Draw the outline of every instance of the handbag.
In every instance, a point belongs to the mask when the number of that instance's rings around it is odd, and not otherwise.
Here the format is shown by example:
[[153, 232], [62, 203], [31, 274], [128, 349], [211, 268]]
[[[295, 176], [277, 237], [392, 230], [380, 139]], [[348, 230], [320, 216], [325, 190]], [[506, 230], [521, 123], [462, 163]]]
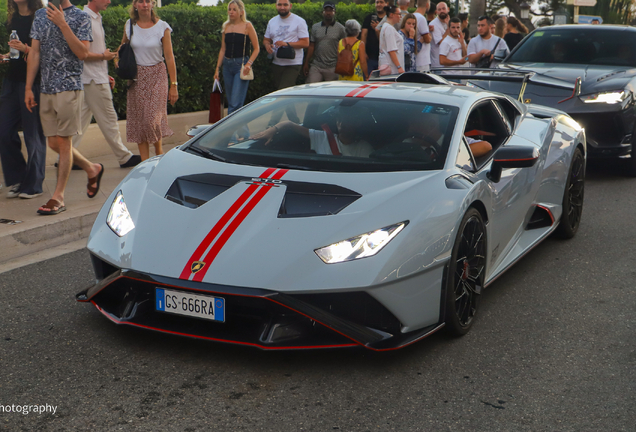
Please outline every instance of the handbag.
[[475, 67], [478, 68], [490, 68], [492, 62], [491, 57], [491, 55], [495, 52], [498, 45], [502, 38], [498, 38], [497, 42], [492, 51], [491, 49], [490, 55], [481, 58], [477, 63]]
[[290, 46], [289, 45], [285, 45], [278, 48], [276, 52], [276, 57], [282, 59], [295, 59], [296, 55], [296, 53], [294, 49]]
[[223, 118], [224, 110], [223, 98], [222, 89], [219, 81], [215, 80], [213, 85], [213, 89], [210, 95], [209, 122], [210, 123], [215, 123]]
[[353, 59], [352, 45], [346, 44], [345, 46], [345, 39], [340, 40], [344, 46], [343, 50], [338, 53], [337, 61], [335, 69], [335, 73], [344, 76], [350, 76], [354, 75], [355, 71], [355, 65]]
[[130, 36], [129, 41], [121, 46], [118, 52], [119, 62], [116, 71], [118, 76], [123, 79], [132, 80], [136, 79], [137, 75], [137, 64], [135, 55], [130, 42], [133, 35], [133, 29], [132, 20], [130, 20]]
[[[240, 74], [240, 79], [250, 81], [254, 79], [253, 66], [250, 70], [248, 74], [244, 74], [245, 63], [244, 65], [243, 62], [241, 67]], [[247, 29], [246, 27], [246, 32], [244, 40], [243, 57], [243, 61], [245, 57], [246, 43], [248, 35], [247, 33]]]

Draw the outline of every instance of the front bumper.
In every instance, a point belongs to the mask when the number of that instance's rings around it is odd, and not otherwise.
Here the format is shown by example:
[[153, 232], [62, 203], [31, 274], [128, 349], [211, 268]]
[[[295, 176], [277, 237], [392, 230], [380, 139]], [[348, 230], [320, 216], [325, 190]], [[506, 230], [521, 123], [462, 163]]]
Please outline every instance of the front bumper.
[[632, 134], [633, 118], [627, 114], [631, 111], [616, 112], [575, 113], [570, 114], [572, 118], [585, 128], [587, 141], [588, 157], [593, 159], [602, 158], [617, 158], [630, 156], [632, 152]]
[[[334, 348], [362, 346], [371, 350], [382, 351], [404, 347], [440, 329], [442, 325], [435, 325], [407, 333], [401, 333], [401, 323], [380, 303], [363, 291], [343, 293], [303, 294], [293, 295], [262, 289], [236, 287], [188, 281], [141, 273], [130, 270], [116, 270], [95, 285], [77, 294], [78, 302], [92, 302], [101, 313], [114, 322], [177, 335], [256, 347], [269, 350]], [[156, 311], [156, 288], [170, 289], [193, 294], [211, 295], [223, 298], [225, 303], [225, 322], [220, 322]]]

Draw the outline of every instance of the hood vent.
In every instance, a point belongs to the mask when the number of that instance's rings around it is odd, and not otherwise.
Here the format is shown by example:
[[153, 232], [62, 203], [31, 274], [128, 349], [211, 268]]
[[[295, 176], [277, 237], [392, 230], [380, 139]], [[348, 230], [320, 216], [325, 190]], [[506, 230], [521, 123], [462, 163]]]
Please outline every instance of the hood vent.
[[290, 218], [320, 216], [335, 215], [352, 203], [362, 196], [361, 195], [348, 189], [336, 185], [299, 182], [287, 182], [283, 181], [286, 187], [286, 192], [278, 214], [278, 218]]
[[189, 208], [195, 209], [213, 199], [245, 178], [241, 176], [234, 176], [214, 174], [198, 174], [177, 178], [169, 189], [166, 195], [166, 199]]
[[[282, 181], [286, 188], [285, 194], [278, 213], [278, 218], [291, 218], [335, 215], [359, 198], [360, 194], [337, 185], [287, 181]], [[216, 174], [196, 174], [177, 178], [168, 190], [165, 198], [177, 204], [193, 209], [198, 208], [240, 182], [247, 182], [252, 179], [241, 176], [236, 176]]]

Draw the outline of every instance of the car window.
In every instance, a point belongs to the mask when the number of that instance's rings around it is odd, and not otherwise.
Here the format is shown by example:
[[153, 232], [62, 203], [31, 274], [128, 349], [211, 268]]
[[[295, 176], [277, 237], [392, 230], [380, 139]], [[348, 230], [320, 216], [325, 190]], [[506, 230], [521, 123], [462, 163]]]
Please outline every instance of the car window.
[[395, 101], [368, 98], [287, 96], [281, 97], [268, 96], [254, 102], [215, 125], [186, 147], [204, 157], [210, 157], [235, 163], [268, 166], [288, 166], [303, 169], [349, 172], [364, 171], [436, 170], [444, 166], [459, 108], [435, 103]]
[[538, 29], [525, 38], [517, 49], [505, 62], [510, 63], [521, 63], [530, 62], [572, 64], [585, 64], [636, 67], [636, 32], [620, 28], [610, 30], [602, 29], [578, 28], [574, 27], [550, 30]]
[[514, 129], [514, 125], [516, 118], [520, 113], [510, 102], [504, 99], [497, 99], [492, 101], [495, 107], [501, 116], [505, 123], [509, 133], [511, 133]]
[[476, 167], [473, 158], [472, 153], [469, 149], [469, 147], [465, 139], [462, 139], [462, 142], [460, 146], [458, 155], [456, 161], [456, 167], [470, 172], [476, 172]]
[[465, 136], [479, 141], [481, 140], [489, 142], [492, 147], [492, 151], [485, 155], [476, 159], [477, 167], [480, 167], [484, 162], [488, 160], [494, 151], [500, 146], [507, 141], [510, 135], [510, 129], [504, 121], [499, 108], [495, 105], [493, 101], [488, 100], [479, 104], [472, 109], [467, 121], [464, 132]]

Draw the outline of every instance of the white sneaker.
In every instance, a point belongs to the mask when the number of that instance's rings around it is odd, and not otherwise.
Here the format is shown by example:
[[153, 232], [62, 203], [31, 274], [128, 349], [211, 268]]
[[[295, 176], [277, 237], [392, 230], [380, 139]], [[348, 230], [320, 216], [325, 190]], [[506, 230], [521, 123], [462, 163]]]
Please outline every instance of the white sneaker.
[[16, 185], [9, 186], [9, 190], [6, 196], [8, 198], [14, 198], [18, 197], [19, 194], [20, 184], [14, 184]]
[[22, 192], [24, 193], [19, 193], [19, 198], [24, 199], [31, 199], [42, 195], [42, 193], [39, 193], [29, 194]]

